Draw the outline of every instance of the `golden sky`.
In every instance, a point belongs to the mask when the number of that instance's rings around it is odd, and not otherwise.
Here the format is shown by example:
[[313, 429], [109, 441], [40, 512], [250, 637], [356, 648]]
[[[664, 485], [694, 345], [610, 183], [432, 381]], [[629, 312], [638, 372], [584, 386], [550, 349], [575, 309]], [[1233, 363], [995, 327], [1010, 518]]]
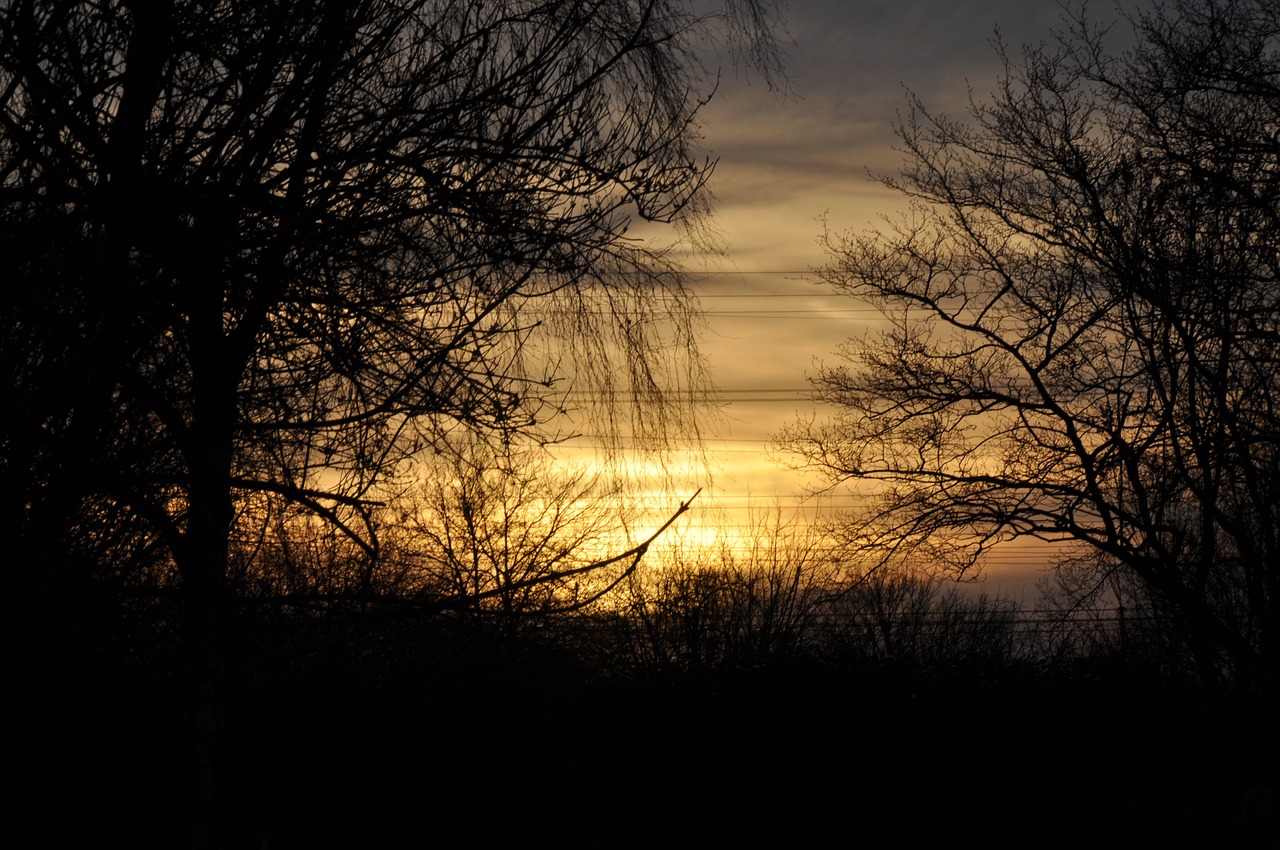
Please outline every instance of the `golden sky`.
[[[818, 286], [807, 272], [825, 261], [818, 240], [825, 222], [835, 232], [873, 228], [879, 216], [903, 208], [899, 197], [868, 177], [868, 171], [891, 175], [903, 159], [894, 149], [893, 123], [911, 89], [933, 111], [963, 117], [971, 93], [980, 100], [994, 88], [1002, 67], [992, 43], [997, 27], [1015, 59], [1022, 44], [1047, 40], [1064, 26], [1055, 0], [793, 0], [786, 18], [793, 43], [787, 67], [795, 97], [779, 98], [758, 79], [745, 78], [732, 67], [723, 68], [720, 89], [703, 114], [705, 143], [718, 162], [713, 181], [716, 230], [726, 249], [726, 256], [691, 255], [685, 265], [692, 272], [707, 272], [696, 284], [710, 326], [702, 344], [728, 420], [707, 443], [715, 458], [714, 473], [689, 520], [744, 526], [747, 506], [796, 508], [804, 491], [819, 483], [786, 468], [784, 459], [768, 452], [769, 439], [785, 422], [822, 412], [806, 398], [806, 376], [818, 361], [830, 358], [842, 340], [861, 332], [870, 316], [865, 308]], [[1013, 547], [992, 557], [985, 589], [1005, 591], [1028, 603], [1034, 598], [1033, 580], [1045, 557], [1026, 547]], [[824, 502], [826, 511], [852, 507], [855, 496], [842, 490]]]

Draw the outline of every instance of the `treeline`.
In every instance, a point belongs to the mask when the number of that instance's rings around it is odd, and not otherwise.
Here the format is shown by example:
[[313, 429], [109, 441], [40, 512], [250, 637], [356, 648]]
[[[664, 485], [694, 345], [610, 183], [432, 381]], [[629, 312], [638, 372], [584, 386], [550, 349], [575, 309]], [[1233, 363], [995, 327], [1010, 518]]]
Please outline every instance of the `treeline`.
[[[811, 531], [781, 530], [782, 537], [715, 546], [674, 544], [644, 557], [598, 567], [579, 552], [559, 551], [542, 563], [512, 538], [485, 540], [510, 560], [500, 565], [477, 549], [442, 550], [440, 535], [416, 540], [388, 528], [376, 559], [328, 528], [305, 528], [237, 554], [228, 642], [247, 646], [251, 678], [276, 679], [282, 670], [319, 679], [354, 675], [362, 688], [415, 679], [442, 663], [475, 680], [517, 674], [530, 682], [572, 669], [575, 682], [649, 682], [800, 665], [847, 673], [890, 668], [932, 676], [971, 670], [1068, 682], [1080, 676], [1142, 677], [1153, 684], [1248, 693], [1257, 683], [1236, 678], [1224, 661], [1217, 681], [1205, 682], [1177, 618], [1134, 584], [1085, 595], [1058, 573], [1045, 572], [1038, 598], [1023, 603], [936, 575], [926, 569], [861, 568]], [[161, 668], [173, 660], [179, 641], [178, 599], [169, 586], [164, 563], [130, 573], [127, 582], [108, 575], [86, 583], [78, 595], [84, 608], [73, 620], [93, 624], [97, 652], [115, 653], [124, 663]], [[596, 567], [566, 578], [559, 575], [570, 561]]]
[[[641, 807], [651, 828], [680, 829], [690, 802], [715, 791], [715, 834], [722, 839], [820, 840], [853, 804], [876, 826], [905, 822], [926, 796], [930, 814], [913, 828], [942, 837], [964, 813], [967, 795], [928, 797], [967, 782], [1003, 797], [999, 824], [1046, 830], [1037, 812], [1056, 811], [1087, 753], [1117, 748], [1125, 769], [1089, 772], [1093, 792], [1129, 802], [1088, 812], [1043, 834], [1044, 847], [1110, 828], [1118, 840], [1210, 839], [1237, 819], [1243, 793], [1268, 781], [1274, 742], [1255, 738], [1266, 702], [1225, 675], [1210, 692], [1176, 619], [1136, 596], [1082, 599], [1076, 587], [1047, 587], [1032, 609], [919, 571], [862, 570], [814, 530], [775, 521], [744, 543], [712, 547], [669, 541], [640, 560], [560, 578], [570, 551], [504, 576], [477, 546], [439, 551], [444, 536], [410, 533], [433, 518], [419, 511], [400, 521], [387, 512], [376, 559], [329, 527], [284, 522], [235, 548], [233, 595], [220, 649], [225, 736], [219, 753], [224, 829], [271, 847], [378, 846], [413, 826], [436, 836], [439, 817], [457, 817], [495, 840], [517, 840], [529, 826], [559, 813], [572, 820], [561, 846], [640, 846], [650, 833], [616, 826], [620, 808]], [[32, 779], [64, 800], [79, 800], [95, 831], [132, 836], [135, 846], [171, 846], [186, 828], [184, 721], [189, 683], [182, 675], [183, 619], [164, 558], [87, 582], [46, 629], [66, 651], [55, 661], [40, 646], [41, 686], [22, 703], [34, 710], [21, 724], [48, 743]], [[1188, 788], [1205, 802], [1192, 814], [1178, 807]], [[1015, 756], [991, 737], [1027, 751]]]

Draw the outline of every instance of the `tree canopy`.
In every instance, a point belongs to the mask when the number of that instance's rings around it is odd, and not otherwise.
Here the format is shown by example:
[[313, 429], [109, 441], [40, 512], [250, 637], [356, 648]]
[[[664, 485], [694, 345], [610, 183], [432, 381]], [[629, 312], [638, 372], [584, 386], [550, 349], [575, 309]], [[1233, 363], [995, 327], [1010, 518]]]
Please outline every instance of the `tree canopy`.
[[227, 603], [229, 554], [250, 552], [269, 524], [264, 504], [286, 502], [375, 554], [377, 485], [414, 454], [458, 427], [484, 434], [533, 434], [580, 389], [610, 416], [626, 396], [635, 435], [661, 438], [682, 426], [697, 390], [690, 295], [663, 250], [627, 234], [635, 219], [668, 223], [687, 236], [707, 208], [706, 183], [714, 164], [700, 146], [698, 115], [716, 83], [699, 59], [714, 42], [767, 75], [778, 71], [773, 11], [751, 0], [699, 5], [679, 0], [383, 0], [294, 2], [106, 0], [64, 3], [8, 0], [0, 4], [0, 242], [6, 260], [0, 350], [9, 395], [0, 437], [0, 484], [22, 548], [39, 554], [27, 576], [48, 599], [74, 575], [101, 574], [175, 590], [183, 601], [201, 726], [208, 727], [216, 690], [217, 624]]
[[1118, 22], [1137, 45], [1122, 54], [1107, 49], [1115, 28], [1096, 26], [1081, 10], [1056, 42], [1006, 57], [1006, 72], [991, 97], [974, 102], [967, 122], [933, 114], [916, 99], [898, 129], [907, 165], [886, 183], [912, 199], [911, 211], [883, 231], [830, 237], [826, 282], [881, 309], [877, 330], [846, 344], [840, 365], [822, 368], [813, 381], [818, 396], [841, 409], [833, 419], [794, 426], [782, 440], [835, 481], [860, 481], [877, 495], [874, 508], [845, 526], [850, 538], [882, 560], [906, 558], [964, 573], [994, 544], [1021, 535], [1069, 544], [1067, 563], [1094, 589], [1116, 572], [1130, 575], [1176, 619], [1203, 674], [1214, 679], [1223, 670], [1265, 678], [1276, 667], [1276, 601], [1280, 585], [1280, 36], [1280, 4], [1266, 0], [1221, 2], [1173, 2]]
[[5, 494], [24, 517], [100, 514], [122, 504], [175, 559], [187, 583], [222, 573], [221, 563], [194, 566], [222, 546], [242, 499], [254, 493], [287, 498], [373, 545], [366, 506], [374, 481], [444, 430], [529, 431], [566, 405], [567, 375], [589, 382], [589, 397], [627, 396], [642, 434], [677, 409], [673, 394], [694, 392], [661, 358], [691, 347], [692, 310], [683, 283], [659, 250], [626, 235], [636, 217], [688, 226], [706, 209], [705, 184], [714, 163], [698, 149], [697, 113], [714, 85], [697, 60], [698, 38], [722, 36], [766, 65], [772, 36], [766, 11], [746, 2], [698, 11], [682, 2], [475, 2], [388, 0], [346, 4], [17, 2], [1, 11], [0, 212], [12, 286], [6, 292], [3, 348], [14, 410], [4, 429]]

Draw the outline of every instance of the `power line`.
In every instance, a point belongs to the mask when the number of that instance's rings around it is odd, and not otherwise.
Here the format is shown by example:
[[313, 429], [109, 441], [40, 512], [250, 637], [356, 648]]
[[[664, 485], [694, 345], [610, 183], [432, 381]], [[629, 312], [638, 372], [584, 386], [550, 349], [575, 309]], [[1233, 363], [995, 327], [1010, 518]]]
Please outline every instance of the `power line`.
[[762, 270], [740, 271], [715, 271], [683, 272], [688, 277], [698, 279], [708, 277], [726, 277], [772, 275], [777, 276], [793, 275], [816, 276], [816, 272], [810, 268], [802, 270]]
[[851, 296], [840, 293], [800, 292], [792, 292], [790, 293], [739, 293], [735, 294], [727, 293], [701, 293], [696, 296], [699, 300], [706, 299], [764, 298], [838, 298], [842, 300], [851, 300]]
[[[842, 321], [846, 322], [867, 317], [855, 315], [793, 315], [773, 314], [758, 312], [741, 311], [732, 313], [728, 312], [716, 312], [704, 313], [706, 317], [725, 318], [732, 318], [744, 320], [765, 320], [814, 321]], [[827, 311], [806, 311], [818, 313]]]

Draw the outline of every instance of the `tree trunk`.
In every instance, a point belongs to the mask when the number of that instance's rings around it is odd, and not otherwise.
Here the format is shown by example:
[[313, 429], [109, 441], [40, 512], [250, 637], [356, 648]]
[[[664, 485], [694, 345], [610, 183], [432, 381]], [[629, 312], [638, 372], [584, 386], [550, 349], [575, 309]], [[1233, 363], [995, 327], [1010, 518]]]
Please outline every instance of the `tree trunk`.
[[[234, 514], [231, 480], [239, 372], [226, 350], [220, 303], [209, 303], [203, 312], [194, 311], [190, 328], [194, 399], [187, 463], [189, 474], [187, 525], [177, 557], [183, 583], [184, 605], [184, 636], [189, 684], [188, 731], [193, 771], [193, 790], [191, 820], [191, 847], [203, 849], [222, 846], [225, 817], [221, 754], [224, 747], [223, 714], [225, 661], [223, 640], [227, 623], [227, 574], [231, 526]], [[220, 287], [204, 286], [211, 299], [221, 299]]]

